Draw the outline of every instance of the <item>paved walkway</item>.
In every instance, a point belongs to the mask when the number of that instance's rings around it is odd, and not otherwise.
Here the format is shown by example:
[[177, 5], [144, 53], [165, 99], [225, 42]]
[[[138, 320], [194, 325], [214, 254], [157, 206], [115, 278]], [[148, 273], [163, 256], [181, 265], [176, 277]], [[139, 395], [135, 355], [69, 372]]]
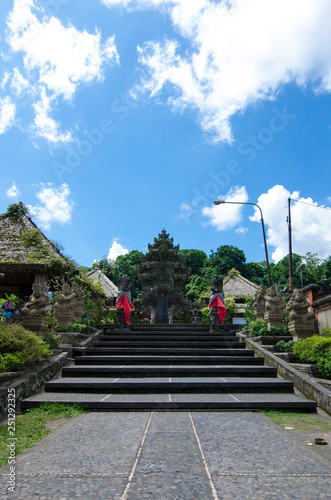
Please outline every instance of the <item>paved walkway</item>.
[[232, 500], [299, 499], [310, 500], [331, 499], [331, 437], [327, 438], [329, 446], [307, 446], [304, 441], [320, 436], [320, 432], [304, 433], [283, 430], [258, 413], [214, 412], [138, 412], [134, 413], [86, 413], [67, 423], [16, 459], [16, 492], [7, 494], [8, 466], [0, 468], [2, 475], [2, 493], [0, 497], [13, 499], [66, 500], [74, 498], [90, 500], [102, 499], [127, 500]]

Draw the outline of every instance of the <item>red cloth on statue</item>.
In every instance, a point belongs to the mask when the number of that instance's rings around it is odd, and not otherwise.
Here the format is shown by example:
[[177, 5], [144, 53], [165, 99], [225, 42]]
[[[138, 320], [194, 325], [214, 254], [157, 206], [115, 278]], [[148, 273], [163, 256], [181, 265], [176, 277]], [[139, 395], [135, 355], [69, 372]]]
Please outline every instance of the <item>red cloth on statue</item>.
[[124, 317], [127, 324], [130, 325], [130, 314], [131, 312], [134, 308], [132, 304], [125, 293], [122, 294], [120, 298], [116, 301], [116, 308], [123, 308], [124, 310]]
[[209, 304], [209, 308], [213, 307], [217, 307], [217, 312], [219, 320], [221, 325], [223, 324], [224, 318], [226, 314], [226, 309], [223, 303], [218, 295], [217, 295], [215, 299]]

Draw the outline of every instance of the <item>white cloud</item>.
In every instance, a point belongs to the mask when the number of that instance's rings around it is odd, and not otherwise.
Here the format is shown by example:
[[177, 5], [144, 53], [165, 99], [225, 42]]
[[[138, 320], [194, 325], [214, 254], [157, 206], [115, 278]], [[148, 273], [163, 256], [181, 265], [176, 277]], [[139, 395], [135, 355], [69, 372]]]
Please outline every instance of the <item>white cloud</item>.
[[6, 191], [6, 195], [10, 198], [12, 198], [16, 199], [21, 193], [17, 187], [15, 181], [13, 181], [13, 183], [11, 187]]
[[[201, 214], [211, 220], [206, 224], [215, 226], [218, 231], [227, 230], [241, 222], [242, 216], [243, 205], [237, 204], [223, 204], [219, 205], [213, 205], [210, 207], [203, 207]], [[237, 186], [231, 189], [225, 196], [220, 196], [219, 199], [222, 199], [228, 202], [248, 202], [248, 195], [244, 186], [242, 187]]]
[[26, 78], [15, 67], [13, 71], [12, 90], [20, 95], [24, 90], [29, 91], [31, 95], [36, 96], [39, 101], [32, 102], [36, 113], [34, 125], [30, 130], [34, 130], [37, 136], [45, 138], [51, 142], [68, 142], [69, 132], [59, 132], [60, 124], [54, 121], [49, 115], [51, 109], [57, 106], [61, 98], [66, 101], [71, 101], [81, 84], [90, 84], [93, 80], [102, 81], [106, 64], [111, 62], [118, 63], [119, 59], [114, 37], [110, 37], [103, 43], [101, 39], [101, 34], [97, 31], [93, 34], [84, 31], [80, 31], [71, 25], [65, 26], [55, 17], [47, 14], [36, 0], [14, 0], [13, 8], [7, 19], [7, 34], [6, 39], [12, 51], [22, 54]]
[[10, 76], [10, 73], [9, 72], [5, 72], [1, 81], [0, 86], [2, 90], [5, 90], [6, 85], [9, 80]]
[[200, 125], [213, 142], [223, 141], [232, 142], [231, 118], [236, 114], [244, 112], [246, 108], [254, 103], [275, 98], [278, 90], [284, 84], [292, 82], [300, 86], [311, 85], [316, 91], [331, 92], [331, 32], [330, 28], [331, 0], [227, 0], [217, 2], [210, 0], [102, 0], [109, 7], [121, 6], [128, 9], [163, 8], [170, 14], [174, 28], [192, 45], [184, 54], [180, 52], [179, 40], [148, 41], [138, 48], [140, 61], [147, 73], [139, 88], [155, 96], [166, 90], [168, 96], [167, 102], [176, 109], [193, 108], [197, 113]]
[[248, 230], [248, 228], [247, 227], [239, 226], [235, 231], [235, 233], [240, 234], [245, 234]]
[[114, 238], [112, 245], [109, 250], [109, 252], [107, 258], [108, 261], [112, 261], [116, 260], [117, 257], [121, 255], [125, 255], [128, 254], [129, 250], [125, 248], [120, 244], [117, 242], [117, 238]]
[[29, 86], [29, 81], [25, 78], [22, 75], [18, 69], [19, 68], [14, 68], [13, 75], [11, 82], [11, 90], [12, 90], [14, 94], [21, 95], [23, 91], [27, 90]]
[[13, 124], [15, 119], [16, 111], [16, 107], [9, 97], [7, 97], [3, 99], [0, 98], [0, 134], [2, 134], [8, 130]]
[[55, 144], [60, 142], [61, 143], [68, 143], [72, 141], [72, 137], [70, 132], [68, 131], [64, 133], [59, 132], [60, 124], [49, 116], [52, 109], [51, 104], [51, 99], [47, 97], [45, 89], [42, 89], [41, 93], [41, 97], [40, 101], [35, 103], [33, 107], [35, 111], [35, 119], [32, 128], [35, 132], [36, 136], [42, 137], [46, 139], [51, 143]]
[[41, 184], [40, 192], [35, 193], [41, 204], [34, 206], [30, 206], [28, 207], [30, 211], [36, 218], [41, 226], [46, 229], [50, 228], [51, 224], [55, 222], [60, 224], [69, 223], [71, 219], [74, 203], [70, 198], [71, 192], [69, 186], [64, 183], [58, 188], [49, 183], [47, 185]]
[[193, 212], [193, 209], [192, 204], [186, 202], [182, 202], [180, 205], [178, 218], [181, 219], [182, 219], [186, 222], [189, 222], [189, 220]]
[[[281, 185], [276, 185], [260, 196], [257, 203], [262, 209], [264, 221], [267, 227], [267, 241], [269, 246], [273, 246], [275, 249], [272, 254], [272, 258], [276, 263], [289, 253], [288, 234], [288, 226], [286, 222], [288, 214], [288, 198], [291, 198], [292, 252], [303, 255], [308, 252], [317, 253], [321, 259], [326, 258], [330, 255], [331, 235], [331, 209], [321, 208], [324, 205], [319, 205], [310, 198], [300, 197], [300, 192], [295, 192], [291, 193]], [[256, 208], [254, 214], [249, 220], [260, 222], [260, 212]]]

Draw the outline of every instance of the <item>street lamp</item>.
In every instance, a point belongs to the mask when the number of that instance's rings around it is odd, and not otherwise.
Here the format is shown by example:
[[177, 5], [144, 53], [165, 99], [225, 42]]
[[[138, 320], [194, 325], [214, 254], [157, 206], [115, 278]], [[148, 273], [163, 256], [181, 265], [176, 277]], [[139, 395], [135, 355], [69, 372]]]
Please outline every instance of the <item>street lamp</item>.
[[212, 202], [216, 205], [225, 204], [236, 204], [249, 205], [253, 205], [257, 207], [260, 210], [262, 227], [263, 232], [264, 244], [266, 257], [268, 280], [269, 287], [273, 286], [272, 285], [271, 281], [270, 270], [268, 254], [266, 238], [265, 231], [263, 216], [260, 206], [255, 203], [247, 202], [234, 202], [222, 200], [217, 199]]

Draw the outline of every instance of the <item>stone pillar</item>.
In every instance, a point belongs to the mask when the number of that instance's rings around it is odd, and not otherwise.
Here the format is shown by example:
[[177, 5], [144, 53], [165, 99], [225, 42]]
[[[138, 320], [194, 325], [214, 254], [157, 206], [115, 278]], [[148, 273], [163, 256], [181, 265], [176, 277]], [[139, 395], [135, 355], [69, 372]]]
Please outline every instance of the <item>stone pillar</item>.
[[264, 313], [264, 318], [267, 322], [268, 329], [270, 329], [271, 326], [280, 328], [282, 325], [283, 318], [283, 314], [282, 312], [278, 312], [270, 311]]

